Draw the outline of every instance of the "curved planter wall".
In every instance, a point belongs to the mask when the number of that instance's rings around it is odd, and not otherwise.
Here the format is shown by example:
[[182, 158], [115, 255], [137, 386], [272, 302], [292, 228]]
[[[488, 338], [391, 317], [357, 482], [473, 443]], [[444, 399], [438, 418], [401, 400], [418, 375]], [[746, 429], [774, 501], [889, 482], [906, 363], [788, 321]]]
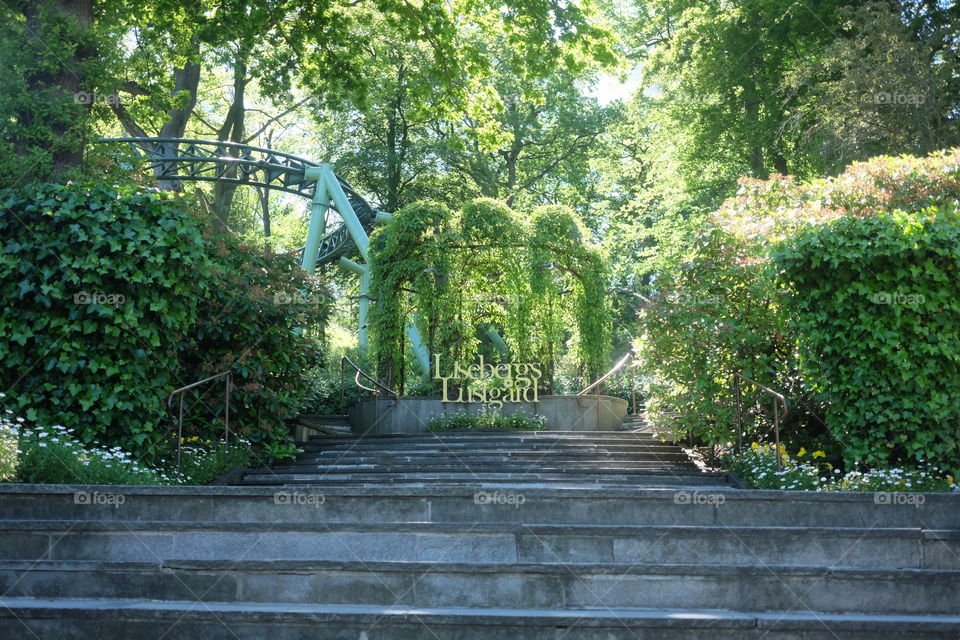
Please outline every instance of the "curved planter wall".
[[[398, 400], [364, 400], [351, 407], [349, 412], [353, 431], [360, 434], [426, 433], [428, 421], [434, 417], [449, 413], [465, 412], [471, 414], [480, 413], [485, 405], [478, 403], [442, 403], [438, 397], [405, 397]], [[505, 414], [521, 413], [545, 415], [549, 430], [592, 431], [619, 430], [627, 411], [627, 402], [622, 399], [605, 395], [575, 396], [540, 396], [538, 403], [506, 403], [500, 411]]]

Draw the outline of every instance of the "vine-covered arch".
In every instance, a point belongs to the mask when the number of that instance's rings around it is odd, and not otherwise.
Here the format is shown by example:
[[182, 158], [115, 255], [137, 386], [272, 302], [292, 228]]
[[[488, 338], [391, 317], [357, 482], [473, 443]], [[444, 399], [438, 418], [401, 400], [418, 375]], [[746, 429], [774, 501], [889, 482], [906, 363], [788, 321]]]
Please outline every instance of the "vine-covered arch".
[[413, 320], [430, 353], [449, 361], [467, 362], [479, 355], [501, 362], [508, 359], [541, 364], [545, 389], [552, 390], [560, 356], [569, 352], [583, 378], [599, 375], [607, 365], [612, 320], [606, 296], [606, 264], [598, 248], [592, 245], [575, 211], [563, 206], [545, 206], [526, 217], [495, 200], [479, 199], [454, 212], [440, 203], [422, 202], [405, 207], [372, 234], [369, 257], [372, 270], [371, 294], [377, 301], [371, 313], [373, 355], [382, 380], [396, 388], [403, 388], [407, 378], [405, 326]]

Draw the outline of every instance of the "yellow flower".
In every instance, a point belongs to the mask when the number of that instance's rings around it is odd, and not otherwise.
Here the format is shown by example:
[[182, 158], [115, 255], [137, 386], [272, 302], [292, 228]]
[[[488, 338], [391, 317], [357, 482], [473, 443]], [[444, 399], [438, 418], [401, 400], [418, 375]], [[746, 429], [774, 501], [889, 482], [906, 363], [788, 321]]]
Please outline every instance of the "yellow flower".
[[953, 476], [948, 475], [947, 478], [947, 480], [950, 485], [954, 485], [955, 484], [955, 480], [953, 477]]
[[832, 471], [834, 468], [832, 464], [828, 463], [824, 463], [828, 470]]
[[759, 449], [760, 447], [759, 443], [755, 442], [752, 442], [751, 445], [751, 449], [755, 451]]
[[807, 453], [807, 449], [806, 451], [805, 447], [801, 447], [801, 449], [797, 452], [796, 456], [799, 457], [801, 457]]
[[812, 452], [812, 457], [815, 458], [825, 458], [826, 456], [825, 452], [821, 450], [820, 450]]

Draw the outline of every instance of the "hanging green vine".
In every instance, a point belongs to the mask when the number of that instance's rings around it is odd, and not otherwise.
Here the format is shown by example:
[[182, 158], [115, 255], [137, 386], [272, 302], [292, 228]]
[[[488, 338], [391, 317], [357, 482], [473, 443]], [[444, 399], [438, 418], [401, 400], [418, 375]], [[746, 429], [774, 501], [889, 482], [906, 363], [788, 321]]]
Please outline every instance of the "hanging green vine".
[[[546, 387], [552, 390], [557, 361], [572, 348], [583, 378], [597, 375], [607, 366], [611, 318], [605, 294], [607, 275], [602, 255], [589, 243], [577, 216], [569, 207], [542, 207], [526, 218], [497, 200], [481, 199], [469, 203], [456, 215], [442, 204], [427, 202], [406, 206], [371, 236], [370, 261], [372, 269], [371, 292], [376, 301], [371, 310], [370, 323], [374, 357], [380, 379], [402, 391], [407, 377], [409, 355], [405, 350], [405, 324], [415, 320], [431, 354], [439, 354], [444, 361], [472, 362], [479, 354], [491, 361], [539, 362], [544, 369]], [[503, 336], [507, 352], [497, 336]]]

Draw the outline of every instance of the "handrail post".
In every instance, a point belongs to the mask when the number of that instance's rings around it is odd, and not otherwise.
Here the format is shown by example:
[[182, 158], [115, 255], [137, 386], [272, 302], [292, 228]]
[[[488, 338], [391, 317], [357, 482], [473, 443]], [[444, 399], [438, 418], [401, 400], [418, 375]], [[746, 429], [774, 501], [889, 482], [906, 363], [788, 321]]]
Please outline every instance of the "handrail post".
[[739, 376], [735, 373], [734, 375], [735, 391], [737, 410], [737, 424], [738, 428], [737, 449], [737, 454], [742, 455], [743, 442], [742, 401], [740, 381]]
[[230, 397], [232, 382], [232, 372], [227, 374], [225, 386], [225, 397], [224, 420], [225, 426], [224, 449], [224, 456], [226, 459], [229, 447], [229, 432], [230, 404]]
[[344, 416], [345, 406], [345, 392], [344, 369], [344, 361], [345, 360], [341, 359], [339, 364], [340, 382], [340, 403], [339, 401], [340, 414]]
[[183, 439], [182, 431], [183, 425], [183, 413], [184, 397], [181, 391], [179, 398], [178, 432], [177, 445], [177, 468], [179, 471], [181, 464], [181, 451]]
[[776, 398], [774, 398], [773, 403], [776, 449], [777, 471], [779, 472], [782, 470], [780, 436], [779, 429], [779, 411]]

